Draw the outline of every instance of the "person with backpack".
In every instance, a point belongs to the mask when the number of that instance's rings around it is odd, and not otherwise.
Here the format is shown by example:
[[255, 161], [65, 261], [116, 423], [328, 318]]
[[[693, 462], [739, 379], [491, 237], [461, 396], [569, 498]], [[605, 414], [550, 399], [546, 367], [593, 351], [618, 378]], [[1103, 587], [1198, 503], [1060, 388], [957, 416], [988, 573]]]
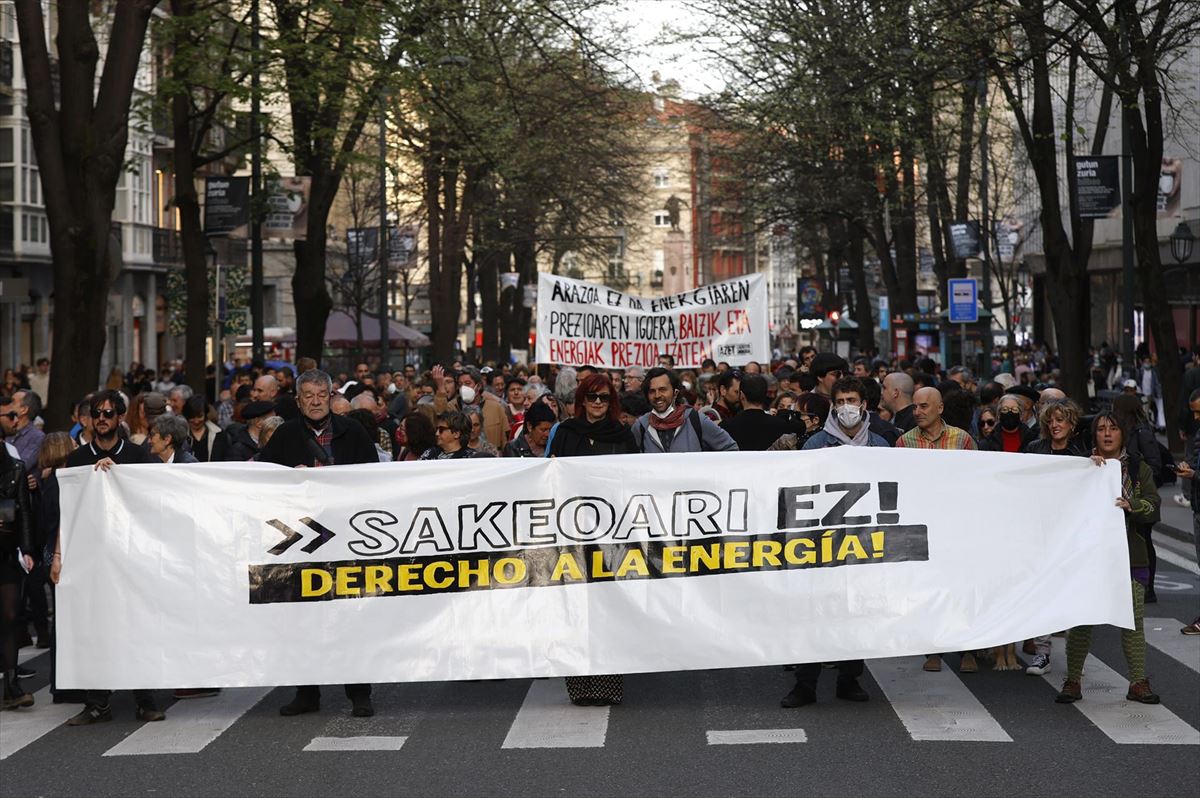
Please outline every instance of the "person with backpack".
[[718, 425], [686, 404], [679, 402], [680, 392], [679, 377], [672, 371], [659, 366], [647, 372], [642, 389], [652, 409], [634, 422], [631, 431], [640, 453], [680, 453], [710, 451], [734, 451], [739, 448], [732, 437]]
[[[1164, 456], [1165, 447], [1161, 446], [1149, 422], [1142, 399], [1135, 394], [1122, 394], [1114, 398], [1112, 405], [1112, 413], [1123, 430], [1129, 431], [1126, 449], [1130, 455], [1141, 459], [1149, 466], [1156, 489], [1175, 482], [1174, 462], [1169, 452]], [[1145, 593], [1145, 604], [1158, 603], [1154, 587], [1157, 560], [1155, 548], [1152, 540], [1153, 522], [1139, 525], [1138, 531], [1145, 542], [1148, 562], [1149, 575]]]

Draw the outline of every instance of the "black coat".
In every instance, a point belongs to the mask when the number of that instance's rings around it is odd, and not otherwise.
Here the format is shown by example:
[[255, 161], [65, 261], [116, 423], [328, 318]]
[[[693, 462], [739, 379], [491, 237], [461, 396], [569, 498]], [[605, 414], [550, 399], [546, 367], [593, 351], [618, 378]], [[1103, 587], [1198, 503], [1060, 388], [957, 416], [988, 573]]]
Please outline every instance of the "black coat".
[[777, 416], [771, 415], [760, 409], [746, 409], [736, 415], [721, 422], [720, 427], [726, 431], [742, 451], [765, 451], [783, 435], [799, 433], [801, 429]]
[[9, 559], [15, 556], [17, 548], [39, 560], [41, 555], [34, 551], [34, 522], [24, 463], [18, 458], [12, 457], [0, 442], [0, 559]]
[[223, 432], [218, 435], [212, 446], [210, 461], [215, 462], [245, 462], [253, 459], [255, 455], [259, 453], [259, 447], [251, 437], [245, 424], [235, 423], [230, 424]]
[[[319, 447], [304, 418], [300, 417], [286, 422], [278, 427], [260, 454], [259, 460], [291, 467], [300, 465], [311, 466], [319, 464], [317, 454]], [[379, 462], [375, 445], [361, 424], [342, 416], [332, 415], [332, 437], [333, 465], [341, 465]]]

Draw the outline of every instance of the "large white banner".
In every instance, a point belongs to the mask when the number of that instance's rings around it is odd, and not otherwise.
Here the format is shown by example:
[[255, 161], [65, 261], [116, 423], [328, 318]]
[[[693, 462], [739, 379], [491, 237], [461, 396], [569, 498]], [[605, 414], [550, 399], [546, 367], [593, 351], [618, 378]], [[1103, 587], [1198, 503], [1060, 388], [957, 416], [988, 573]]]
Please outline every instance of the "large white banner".
[[763, 274], [751, 274], [662, 297], [639, 297], [600, 285], [539, 272], [537, 315], [537, 362], [572, 366], [591, 365], [604, 368], [651, 367], [658, 365], [658, 356], [671, 355], [677, 368], [699, 368], [706, 358], [738, 365], [753, 361], [770, 362], [766, 283]]
[[151, 688], [469, 679], [668, 671], [970, 651], [1084, 624], [1132, 625], [1129, 565], [1115, 463], [1099, 469], [1088, 460], [993, 453], [840, 448], [821, 451], [423, 462], [292, 470], [263, 464], [118, 465], [109, 472], [61, 470], [64, 564], [58, 595], [58, 684], [65, 688]]

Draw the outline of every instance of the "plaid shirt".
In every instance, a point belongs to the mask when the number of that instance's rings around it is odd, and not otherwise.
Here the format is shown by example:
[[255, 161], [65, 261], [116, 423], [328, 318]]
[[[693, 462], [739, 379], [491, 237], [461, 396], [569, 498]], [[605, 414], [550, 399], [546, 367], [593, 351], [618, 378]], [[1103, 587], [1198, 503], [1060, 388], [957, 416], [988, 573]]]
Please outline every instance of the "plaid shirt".
[[314, 461], [313, 465], [317, 467], [324, 465], [334, 465], [335, 463], [332, 448], [332, 422], [331, 420], [319, 431], [313, 432], [316, 442], [326, 453], [328, 462], [322, 463], [319, 461]]
[[943, 429], [938, 437], [931, 439], [925, 436], [920, 427], [915, 427], [898, 439], [895, 445], [898, 448], [938, 449], [943, 450], [977, 450], [977, 446], [969, 434], [965, 430], [943, 423]]

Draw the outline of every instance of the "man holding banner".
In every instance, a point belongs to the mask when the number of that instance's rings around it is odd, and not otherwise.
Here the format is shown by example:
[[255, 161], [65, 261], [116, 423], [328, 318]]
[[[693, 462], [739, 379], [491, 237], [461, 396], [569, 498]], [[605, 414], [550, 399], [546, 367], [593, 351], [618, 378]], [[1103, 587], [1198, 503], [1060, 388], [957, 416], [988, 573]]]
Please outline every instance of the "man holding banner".
[[[804, 451], [843, 446], [854, 446], [888, 448], [887, 440], [869, 430], [863, 385], [857, 377], [843, 377], [833, 384], [832, 392], [834, 407], [828, 418], [824, 429], [814, 434], [803, 446]], [[816, 688], [822, 667], [822, 662], [797, 665], [795, 672], [796, 685], [779, 703], [784, 708], [795, 708], [816, 702]], [[837, 698], [857, 702], [866, 702], [871, 698], [858, 682], [864, 671], [864, 659], [843, 660], [837, 663], [838, 674], [836, 692]]]
[[[285, 423], [277, 430], [261, 453], [260, 460], [294, 468], [379, 462], [374, 445], [364, 428], [356, 422], [331, 412], [332, 380], [325, 372], [313, 369], [302, 374], [297, 382], [301, 416]], [[320, 687], [316, 685], [297, 686], [294, 700], [280, 708], [280, 715], [291, 716], [319, 711], [320, 706]], [[374, 716], [370, 684], [345, 684], [345, 693], [352, 703], [352, 715], [356, 717]]]

